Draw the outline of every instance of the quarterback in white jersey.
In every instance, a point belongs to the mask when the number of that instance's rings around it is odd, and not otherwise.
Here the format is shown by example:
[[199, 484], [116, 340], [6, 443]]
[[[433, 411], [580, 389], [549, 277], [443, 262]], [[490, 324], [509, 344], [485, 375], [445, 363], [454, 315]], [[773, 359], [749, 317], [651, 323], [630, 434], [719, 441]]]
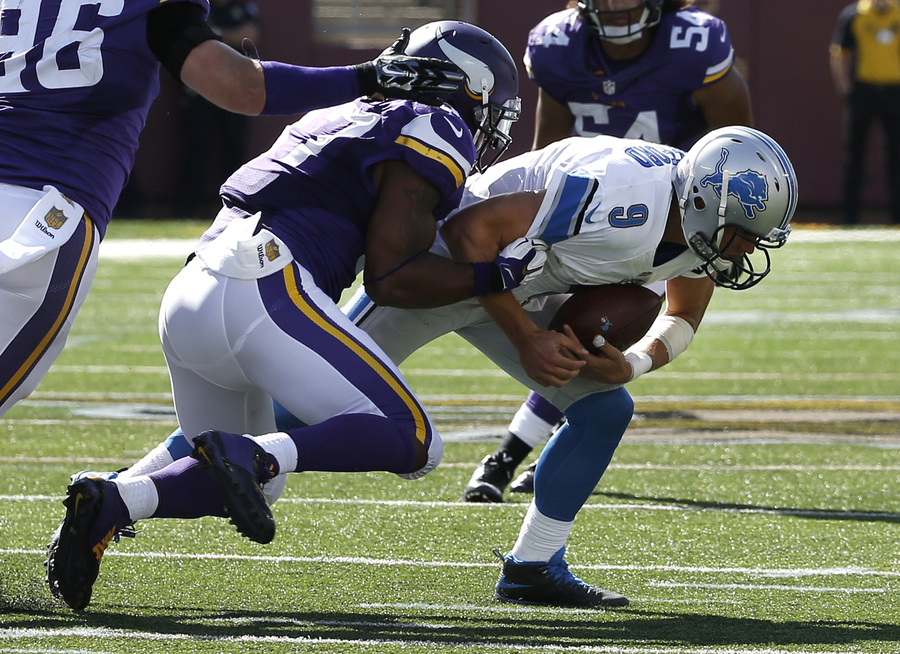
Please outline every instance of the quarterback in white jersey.
[[[503, 569], [494, 593], [502, 600], [521, 603], [600, 607], [628, 605], [626, 597], [582, 582], [569, 572], [562, 557], [574, 518], [599, 481], [633, 415], [633, 403], [623, 384], [667, 364], [688, 347], [716, 286], [740, 290], [755, 285], [771, 271], [768, 250], [785, 244], [797, 198], [795, 174], [782, 148], [763, 133], [741, 126], [713, 130], [686, 153], [677, 149], [614, 137], [572, 138], [510, 160], [469, 181], [460, 210], [448, 218], [441, 228], [442, 242], [435, 246], [446, 255], [465, 262], [488, 259], [509, 240], [525, 236], [547, 243], [547, 260], [541, 273], [510, 293], [490, 295], [437, 309], [417, 310], [375, 307], [361, 290], [346, 312], [398, 364], [423, 344], [454, 330], [512, 376], [564, 411], [567, 423], [557, 431], [540, 457], [535, 478], [535, 496], [513, 550], [503, 558]], [[647, 284], [666, 279], [666, 309], [641, 341], [622, 353], [606, 342], [599, 356], [590, 355], [573, 336], [545, 330], [565, 295], [578, 286], [615, 283]]]

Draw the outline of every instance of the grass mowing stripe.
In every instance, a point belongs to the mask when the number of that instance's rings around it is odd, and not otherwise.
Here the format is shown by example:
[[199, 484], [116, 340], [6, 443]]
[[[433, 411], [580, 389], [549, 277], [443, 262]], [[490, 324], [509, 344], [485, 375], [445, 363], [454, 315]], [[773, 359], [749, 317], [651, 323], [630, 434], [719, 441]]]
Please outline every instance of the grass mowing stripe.
[[[727, 505], [717, 506], [674, 506], [670, 504], [634, 503], [590, 503], [583, 506], [582, 511], [602, 510], [607, 511], [655, 511], [685, 513], [705, 512], [750, 515], [762, 515], [829, 519], [840, 520], [879, 520], [900, 522], [900, 514], [891, 512], [848, 511], [844, 510], [810, 509], [783, 509], [777, 508]], [[475, 504], [459, 501], [376, 500], [319, 498], [288, 498], [279, 498], [279, 504], [320, 504], [364, 506], [370, 505], [396, 507], [449, 508], [455, 507], [479, 510], [497, 510], [512, 509], [520, 511], [526, 508], [525, 503]], [[62, 496], [48, 495], [0, 495], [0, 501], [59, 501]]]
[[[734, 472], [772, 471], [793, 472], [849, 471], [860, 472], [900, 472], [900, 465], [814, 464], [810, 465], [790, 464], [749, 465], [739, 464], [707, 464], [697, 465], [691, 464], [611, 463], [608, 469], [613, 470], [679, 471]], [[130, 460], [120, 458], [74, 457], [38, 457], [0, 456], [0, 463], [23, 463], [42, 464], [55, 463], [78, 464], [106, 464], [111, 465], [128, 464]], [[439, 466], [443, 469], [470, 469], [478, 465], [478, 461], [466, 462], [443, 463]], [[47, 496], [0, 496], [0, 499], [18, 499], [22, 500], [43, 499]]]
[[[788, 381], [827, 381], [831, 382], [867, 380], [882, 381], [900, 381], [900, 373], [814, 373], [754, 372], [670, 372], [663, 370], [654, 373], [654, 378], [709, 380], [734, 381], [752, 380], [759, 381], [777, 380]], [[96, 374], [154, 374], [165, 375], [169, 373], [165, 366], [120, 365], [69, 365], [57, 364], [53, 371], [63, 373]], [[509, 375], [501, 369], [430, 369], [415, 368], [402, 370], [406, 376], [465, 378], [505, 378]]]
[[[168, 552], [124, 552], [117, 550], [107, 550], [103, 557], [117, 557], [137, 559], [165, 559], [215, 561], [242, 561], [271, 564], [284, 564], [307, 563], [336, 565], [341, 564], [376, 566], [390, 566], [475, 569], [482, 568], [498, 568], [498, 562], [470, 562], [430, 561], [395, 559], [381, 559], [362, 557], [333, 557], [325, 556], [313, 557], [224, 554], [199, 554]], [[569, 566], [573, 569], [586, 570], [640, 572], [680, 572], [694, 574], [735, 574], [768, 578], [823, 577], [831, 576], [851, 577], [900, 578], [900, 571], [885, 571], [864, 569], [855, 567], [814, 569], [810, 568], [785, 569], [708, 567], [702, 566], [645, 565], [576, 564]], [[0, 554], [17, 555], [46, 555], [46, 550], [0, 549]]]
[[[211, 634], [181, 633], [156, 633], [110, 628], [75, 627], [71, 628], [28, 629], [0, 628], [0, 639], [15, 639], [61, 637], [77, 637], [91, 639], [136, 639], [154, 641], [195, 641], [199, 638], [204, 641], [238, 643], [279, 643], [301, 645], [305, 647], [338, 645], [411, 647], [426, 647], [432, 650], [444, 648], [475, 647], [499, 651], [560, 652], [583, 652], [595, 654], [847, 654], [836, 651], [739, 647], [680, 647], [671, 644], [664, 648], [621, 646], [569, 646], [548, 644], [535, 645], [495, 643], [460, 639], [450, 641], [399, 639], [347, 639], [294, 636], [218, 636]], [[558, 613], [568, 613], [567, 609], [560, 609]]]

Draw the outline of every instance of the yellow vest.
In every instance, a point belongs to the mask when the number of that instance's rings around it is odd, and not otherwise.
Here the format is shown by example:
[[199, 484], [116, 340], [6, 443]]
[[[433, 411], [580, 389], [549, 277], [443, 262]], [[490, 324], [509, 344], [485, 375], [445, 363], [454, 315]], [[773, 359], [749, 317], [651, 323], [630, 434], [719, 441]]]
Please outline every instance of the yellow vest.
[[851, 28], [856, 41], [854, 78], [861, 82], [875, 84], [900, 84], [900, 1], [890, 0], [888, 12], [881, 14], [873, 10], [871, 0], [859, 0], [857, 8], [858, 14], [853, 18]]

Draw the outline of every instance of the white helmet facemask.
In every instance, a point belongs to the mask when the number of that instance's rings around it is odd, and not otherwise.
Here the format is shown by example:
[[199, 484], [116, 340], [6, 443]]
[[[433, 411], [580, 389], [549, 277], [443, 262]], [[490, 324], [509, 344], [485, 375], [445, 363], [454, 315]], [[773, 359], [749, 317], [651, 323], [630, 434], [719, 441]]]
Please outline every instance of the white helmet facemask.
[[[597, 7], [599, 3], [595, 0], [580, 0], [578, 4], [579, 11], [589, 28], [597, 34], [601, 39], [617, 45], [626, 44], [639, 39], [644, 31], [657, 24], [661, 19], [661, 0], [638, 2], [633, 7], [622, 9], [602, 10]], [[641, 13], [637, 21], [624, 25], [613, 25], [604, 23], [603, 18], [627, 13], [629, 17], [640, 9]]]

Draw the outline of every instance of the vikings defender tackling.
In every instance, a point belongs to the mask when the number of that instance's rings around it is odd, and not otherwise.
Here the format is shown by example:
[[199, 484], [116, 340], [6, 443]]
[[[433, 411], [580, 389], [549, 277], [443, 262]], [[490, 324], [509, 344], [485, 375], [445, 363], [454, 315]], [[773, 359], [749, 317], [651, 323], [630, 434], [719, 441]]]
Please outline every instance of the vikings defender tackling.
[[[459, 92], [433, 94], [432, 103], [364, 98], [326, 110], [311, 112], [287, 128], [270, 149], [236, 171], [221, 188], [223, 207], [186, 266], [170, 284], [163, 298], [159, 326], [184, 446], [193, 448], [191, 455], [165, 466], [175, 458], [167, 448], [156, 449], [126, 473], [114, 479], [80, 475], [68, 488], [66, 517], [50, 545], [47, 575], [51, 590], [75, 610], [88, 605], [103, 553], [113, 535], [134, 520], [157, 517], [227, 516], [245, 536], [265, 544], [274, 538], [275, 526], [262, 486], [277, 498], [286, 473], [297, 471], [390, 471], [407, 478], [419, 478], [439, 464], [443, 446], [431, 420], [397, 369], [372, 339], [352, 324], [334, 304], [362, 267], [364, 280], [380, 303], [396, 306], [434, 306], [489, 293], [506, 292], [540, 270], [543, 255], [524, 238], [485, 258], [461, 264], [430, 253], [438, 221], [458, 205], [469, 169], [484, 170], [510, 143], [509, 129], [520, 114], [516, 66], [505, 48], [487, 32], [466, 23], [443, 21], [422, 26], [410, 35], [408, 53], [457, 64], [466, 77]], [[273, 398], [310, 426], [275, 433]]]

